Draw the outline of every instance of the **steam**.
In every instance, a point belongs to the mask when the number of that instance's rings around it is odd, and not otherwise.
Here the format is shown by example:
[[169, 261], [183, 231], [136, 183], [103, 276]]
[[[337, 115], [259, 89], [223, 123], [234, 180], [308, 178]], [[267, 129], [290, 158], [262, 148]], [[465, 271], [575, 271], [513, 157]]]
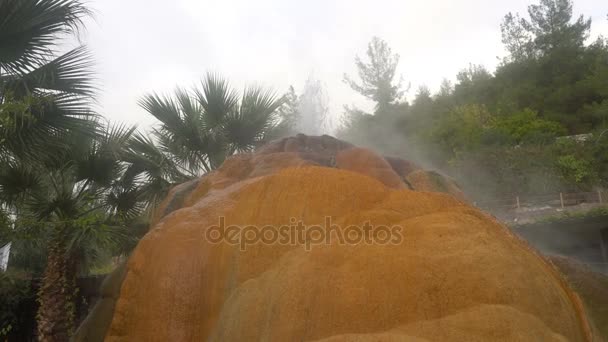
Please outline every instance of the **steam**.
[[298, 107], [299, 119], [296, 125], [296, 129], [298, 132], [310, 135], [319, 135], [328, 133], [330, 129], [329, 116], [329, 97], [324, 85], [320, 80], [315, 77], [314, 73], [311, 73], [304, 86], [303, 94], [300, 94]]

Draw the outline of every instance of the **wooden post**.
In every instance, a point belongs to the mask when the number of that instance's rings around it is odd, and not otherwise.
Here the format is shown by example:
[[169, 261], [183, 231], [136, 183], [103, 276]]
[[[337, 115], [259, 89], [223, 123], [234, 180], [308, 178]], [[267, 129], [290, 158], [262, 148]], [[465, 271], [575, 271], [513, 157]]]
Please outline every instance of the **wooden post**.
[[564, 208], [564, 203], [563, 194], [564, 193], [560, 192], [560, 196], [561, 208]]
[[517, 209], [520, 209], [520, 201], [519, 196], [516, 196], [516, 201]]
[[598, 194], [599, 203], [602, 204], [603, 202], [601, 189], [600, 191], [599, 189], [597, 190]]

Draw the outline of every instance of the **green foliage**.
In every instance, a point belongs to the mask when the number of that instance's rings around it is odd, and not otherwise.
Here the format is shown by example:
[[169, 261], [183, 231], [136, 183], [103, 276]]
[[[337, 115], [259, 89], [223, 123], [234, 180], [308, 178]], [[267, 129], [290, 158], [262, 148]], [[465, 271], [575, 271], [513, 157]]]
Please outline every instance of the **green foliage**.
[[14, 95], [10, 92], [9, 92], [4, 95], [5, 99], [4, 103], [0, 103], [0, 131], [4, 132], [1, 137], [2, 141], [6, 141], [6, 138], [10, 133], [18, 131], [22, 126], [27, 127], [36, 123], [36, 116], [32, 113], [43, 110], [45, 104], [48, 104], [51, 100], [50, 96], [34, 96], [30, 95], [23, 97], [19, 100], [15, 100]]
[[31, 283], [27, 276], [21, 272], [16, 272], [8, 271], [6, 272], [0, 272], [0, 339], [4, 340], [8, 335], [20, 329], [21, 321], [24, 317], [20, 317], [20, 310], [24, 303], [32, 300], [35, 296]]
[[454, 98], [457, 99], [456, 104], [468, 104], [472, 103], [485, 104], [489, 104], [494, 95], [493, 91], [492, 76], [485, 67], [478, 65], [469, 65], [469, 67], [460, 71], [457, 75], [457, 83], [454, 89]]
[[573, 22], [572, 0], [540, 0], [540, 4], [533, 4], [528, 7], [529, 20], [510, 13], [506, 15], [501, 26], [502, 40], [510, 54], [510, 61], [519, 61], [531, 58], [553, 55], [583, 48], [585, 40], [588, 36], [591, 23], [591, 19], [585, 19], [582, 15]]
[[0, 28], [0, 42], [2, 42], [2, 49], [0, 49], [0, 65], [5, 68], [14, 70], [38, 66], [39, 61], [50, 54], [57, 43], [57, 36], [67, 33], [72, 33], [81, 26], [83, 17], [89, 16], [89, 11], [81, 1], [67, 0], [6, 0], [0, 4], [0, 15], [3, 19]]
[[594, 221], [608, 218], [608, 209], [604, 207], [595, 208], [585, 211], [576, 212], [568, 211], [564, 211], [558, 214], [539, 218], [533, 223], [519, 225], [520, 227], [524, 227], [532, 229], [537, 226], [540, 226], [548, 224], [559, 224], [569, 226], [583, 224], [587, 221]]
[[[89, 12], [82, 2], [77, 0], [0, 0], [0, 209], [0, 243], [12, 242], [9, 270], [23, 269], [33, 276], [42, 277], [45, 285], [38, 296], [43, 298], [39, 318], [50, 326], [51, 321], [69, 321], [75, 307], [72, 293], [67, 293], [64, 317], [47, 317], [45, 308], [60, 300], [53, 293], [59, 286], [61, 291], [69, 288], [68, 283], [54, 283], [53, 279], [70, 279], [75, 271], [86, 273], [89, 268], [107, 261], [111, 256], [128, 253], [147, 228], [146, 217], [160, 201], [174, 181], [186, 179], [180, 167], [131, 127], [104, 124], [92, 109], [96, 89], [92, 82], [91, 59], [86, 49], [80, 46], [60, 55], [63, 38], [73, 39]], [[7, 316], [5, 309], [12, 314], [21, 294], [13, 290], [30, 288], [5, 274], [0, 274], [0, 340], [15, 326], [15, 317]], [[237, 126], [227, 132], [239, 132], [238, 116], [248, 111], [259, 115], [251, 120], [257, 127], [265, 125], [263, 110], [270, 100], [268, 94], [251, 90], [246, 95], [238, 111], [228, 110], [233, 121], [223, 120], [220, 127]], [[228, 99], [200, 103], [210, 114], [208, 124], [214, 121], [222, 110], [221, 103], [230, 103]], [[222, 89], [209, 87], [205, 91], [221, 95]], [[54, 262], [46, 263], [54, 252]], [[67, 336], [66, 331], [56, 331], [59, 335]], [[243, 132], [239, 139], [250, 132]], [[184, 127], [192, 127], [188, 121]]]
[[503, 40], [510, 54], [496, 72], [496, 77], [493, 85], [496, 92], [495, 97], [484, 103], [502, 110], [516, 111], [528, 108], [537, 112], [541, 117], [558, 122], [567, 128], [569, 134], [586, 133], [600, 122], [596, 116], [595, 111], [584, 108], [595, 103], [600, 103], [608, 97], [608, 85], [606, 81], [608, 62], [608, 50], [601, 39], [588, 46], [583, 45], [589, 34], [591, 22], [582, 16], [573, 21], [572, 4], [571, 0], [541, 0], [539, 5], [531, 5], [528, 10], [530, 19], [524, 19], [509, 13], [502, 24]]
[[592, 165], [588, 160], [581, 159], [574, 155], [566, 155], [558, 157], [557, 162], [558, 166], [562, 172], [565, 177], [570, 180], [577, 184], [583, 183], [583, 182], [596, 179], [596, 176], [592, 167]]
[[516, 61], [523, 60], [531, 57], [534, 55], [532, 37], [530, 33], [526, 28], [527, 22], [517, 14], [508, 13], [504, 18], [501, 27], [502, 41], [510, 55], [510, 59]]
[[[574, 17], [571, 0], [539, 0], [537, 4], [529, 5], [527, 16], [508, 13], [501, 26], [502, 38], [508, 54], [493, 73], [478, 65], [470, 65], [458, 74], [454, 85], [444, 80], [437, 94], [431, 95], [425, 87], [419, 89], [412, 104], [393, 105], [380, 111], [385, 117], [367, 115], [348, 109], [344, 124], [339, 133], [342, 138], [438, 168], [454, 177], [474, 199], [478, 197], [535, 194], [564, 191], [586, 191], [608, 184], [608, 45], [602, 37], [586, 45], [591, 23], [585, 16]], [[571, 135], [583, 135], [577, 138], [564, 138]]]
[[580, 110], [579, 112], [582, 117], [592, 118], [593, 122], [595, 122], [598, 127], [608, 127], [608, 99], [601, 102], [602, 103], [594, 102], [589, 104], [585, 104]]
[[557, 137], [566, 134], [565, 128], [557, 122], [539, 118], [537, 112], [529, 109], [525, 109], [507, 116], [502, 116], [497, 119], [495, 126], [496, 129], [508, 137], [512, 142], [516, 144], [528, 142], [535, 143], [551, 142]]
[[523, 19], [523, 26], [534, 38], [534, 44], [539, 52], [546, 55], [558, 52], [562, 52], [568, 49], [583, 47], [585, 40], [588, 36], [591, 23], [590, 19], [585, 20], [582, 15], [572, 23], [572, 9], [573, 5], [571, 0], [540, 0], [539, 5], [531, 5], [528, 7], [529, 21]]
[[250, 151], [256, 146], [267, 140], [280, 121], [277, 115], [277, 111], [283, 103], [283, 98], [278, 98], [270, 91], [257, 87], [248, 87], [240, 97], [226, 80], [217, 75], [208, 74], [202, 83], [200, 89], [195, 89], [190, 93], [181, 89], [176, 90], [174, 98], [155, 94], [148, 94], [140, 100], [140, 106], [161, 122], [153, 133], [159, 145], [155, 147], [155, 141], [146, 149], [162, 151], [167, 160], [174, 162], [177, 168], [181, 168], [191, 176], [210, 171], [220, 166], [226, 157], [238, 152]]
[[296, 131], [296, 127], [297, 123], [301, 120], [301, 114], [299, 110], [299, 98], [295, 91], [294, 87], [290, 86], [288, 91], [283, 97], [283, 103], [277, 110], [277, 115], [280, 121], [273, 133], [276, 137], [282, 136], [286, 136]]
[[591, 157], [595, 164], [597, 168], [597, 172], [602, 186], [608, 186], [608, 129], [602, 130], [593, 135], [593, 139], [591, 141]]
[[553, 152], [556, 157], [556, 166], [562, 176], [569, 184], [573, 184], [578, 189], [589, 189], [600, 182], [598, 170], [599, 162], [595, 159], [594, 150], [597, 146], [592, 139], [581, 143], [571, 139], [560, 139], [553, 147]]
[[[133, 163], [127, 163], [123, 161], [134, 132], [133, 128], [118, 126], [107, 128], [96, 137], [74, 133], [65, 135], [62, 142], [70, 147], [66, 150], [49, 150], [49, 157], [34, 160], [28, 159], [15, 159], [0, 168], [0, 201], [17, 215], [8, 237], [14, 242], [14, 254], [23, 259], [20, 254], [37, 250], [34, 246], [46, 248], [46, 242], [59, 235], [70, 253], [76, 255], [80, 264], [84, 267], [112, 253], [119, 254], [127, 250], [126, 245], [132, 246], [135, 234], [127, 227], [143, 213], [150, 200], [140, 188], [142, 180], [134, 171]], [[129, 202], [119, 200], [132, 195]]]
[[398, 54], [394, 54], [386, 42], [378, 37], [373, 37], [368, 45], [367, 54], [369, 61], [365, 62], [358, 56], [354, 57], [361, 83], [358, 83], [346, 74], [344, 76], [344, 82], [357, 92], [376, 103], [376, 112], [381, 112], [397, 101], [404, 94], [401, 90], [401, 82], [393, 83], [400, 58]]
[[8, 213], [4, 210], [0, 210], [0, 247], [1, 247], [10, 242], [13, 234], [12, 221], [9, 217]]
[[547, 148], [539, 145], [525, 145], [515, 148], [507, 146], [485, 146], [473, 151], [463, 153], [449, 165], [444, 167], [474, 198], [481, 201], [487, 201], [496, 198], [510, 197], [514, 195], [553, 193], [562, 187], [562, 179], [556, 172], [553, 164], [554, 156], [548, 153]]
[[49, 145], [62, 146], [60, 140], [53, 138], [58, 134], [73, 130], [92, 133], [96, 130], [90, 119], [96, 117], [90, 108], [94, 91], [90, 69], [90, 56], [84, 47], [78, 47], [60, 56], [54, 54], [58, 49], [59, 37], [72, 35], [81, 26], [83, 18], [90, 13], [79, 0], [7, 0], [0, 3], [0, 51], [0, 154], [5, 159], [8, 154], [35, 157], [45, 154]]
[[450, 154], [455, 157], [462, 151], [468, 151], [476, 148], [480, 145], [483, 132], [492, 126], [492, 122], [493, 118], [485, 107], [477, 105], [464, 105], [455, 107], [443, 116], [435, 124], [431, 133], [431, 139], [438, 142], [439, 146]]
[[[497, 115], [489, 112], [484, 105], [468, 104], [453, 107], [434, 121], [430, 131], [430, 140], [435, 142], [437, 146], [453, 157], [457, 157], [460, 152], [477, 150], [483, 146], [502, 145], [509, 145], [513, 146], [523, 143], [540, 143], [553, 141], [556, 137], [565, 133], [565, 129], [558, 123], [539, 118], [536, 112], [528, 109], [506, 116]], [[415, 106], [420, 105], [415, 102]]]

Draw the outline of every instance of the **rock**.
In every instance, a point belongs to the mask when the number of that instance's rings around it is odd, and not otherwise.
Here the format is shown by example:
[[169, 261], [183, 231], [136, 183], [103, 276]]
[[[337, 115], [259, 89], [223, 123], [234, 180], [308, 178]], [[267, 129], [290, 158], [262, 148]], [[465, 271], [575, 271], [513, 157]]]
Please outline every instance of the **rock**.
[[126, 263], [122, 263], [111, 273], [105, 278], [100, 288], [100, 299], [96, 302], [88, 316], [81, 324], [72, 337], [72, 342], [90, 342], [103, 341], [106, 333], [112, 320], [116, 302], [120, 293], [120, 289], [126, 273]]
[[[390, 160], [330, 137], [310, 137], [300, 135], [272, 143], [253, 154], [232, 157], [219, 169], [203, 177], [183, 201], [182, 207], [164, 216], [140, 242], [129, 261], [106, 341], [413, 341], [476, 341], [497, 340], [590, 341], [593, 337], [580, 301], [555, 268], [494, 219], [450, 194], [459, 191], [454, 183], [421, 182], [425, 175], [412, 175], [420, 169], [398, 160]], [[230, 234], [218, 239], [221, 224], [241, 229], [241, 240]], [[307, 233], [299, 237], [295, 222], [301, 222]], [[324, 164], [325, 157], [336, 161], [334, 166]], [[403, 179], [408, 179], [415, 190], [410, 190]]]

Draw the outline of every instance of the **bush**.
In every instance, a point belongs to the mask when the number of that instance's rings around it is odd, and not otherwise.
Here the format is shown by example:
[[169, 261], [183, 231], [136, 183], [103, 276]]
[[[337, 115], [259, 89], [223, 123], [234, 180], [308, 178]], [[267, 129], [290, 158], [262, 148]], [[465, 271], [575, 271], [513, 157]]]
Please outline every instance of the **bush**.
[[29, 316], [29, 308], [35, 301], [35, 292], [32, 286], [31, 281], [25, 273], [10, 271], [4, 272], [0, 272], [0, 339], [4, 340], [11, 336], [19, 336], [28, 332], [21, 332], [20, 329], [27, 329], [28, 324], [22, 324]]

